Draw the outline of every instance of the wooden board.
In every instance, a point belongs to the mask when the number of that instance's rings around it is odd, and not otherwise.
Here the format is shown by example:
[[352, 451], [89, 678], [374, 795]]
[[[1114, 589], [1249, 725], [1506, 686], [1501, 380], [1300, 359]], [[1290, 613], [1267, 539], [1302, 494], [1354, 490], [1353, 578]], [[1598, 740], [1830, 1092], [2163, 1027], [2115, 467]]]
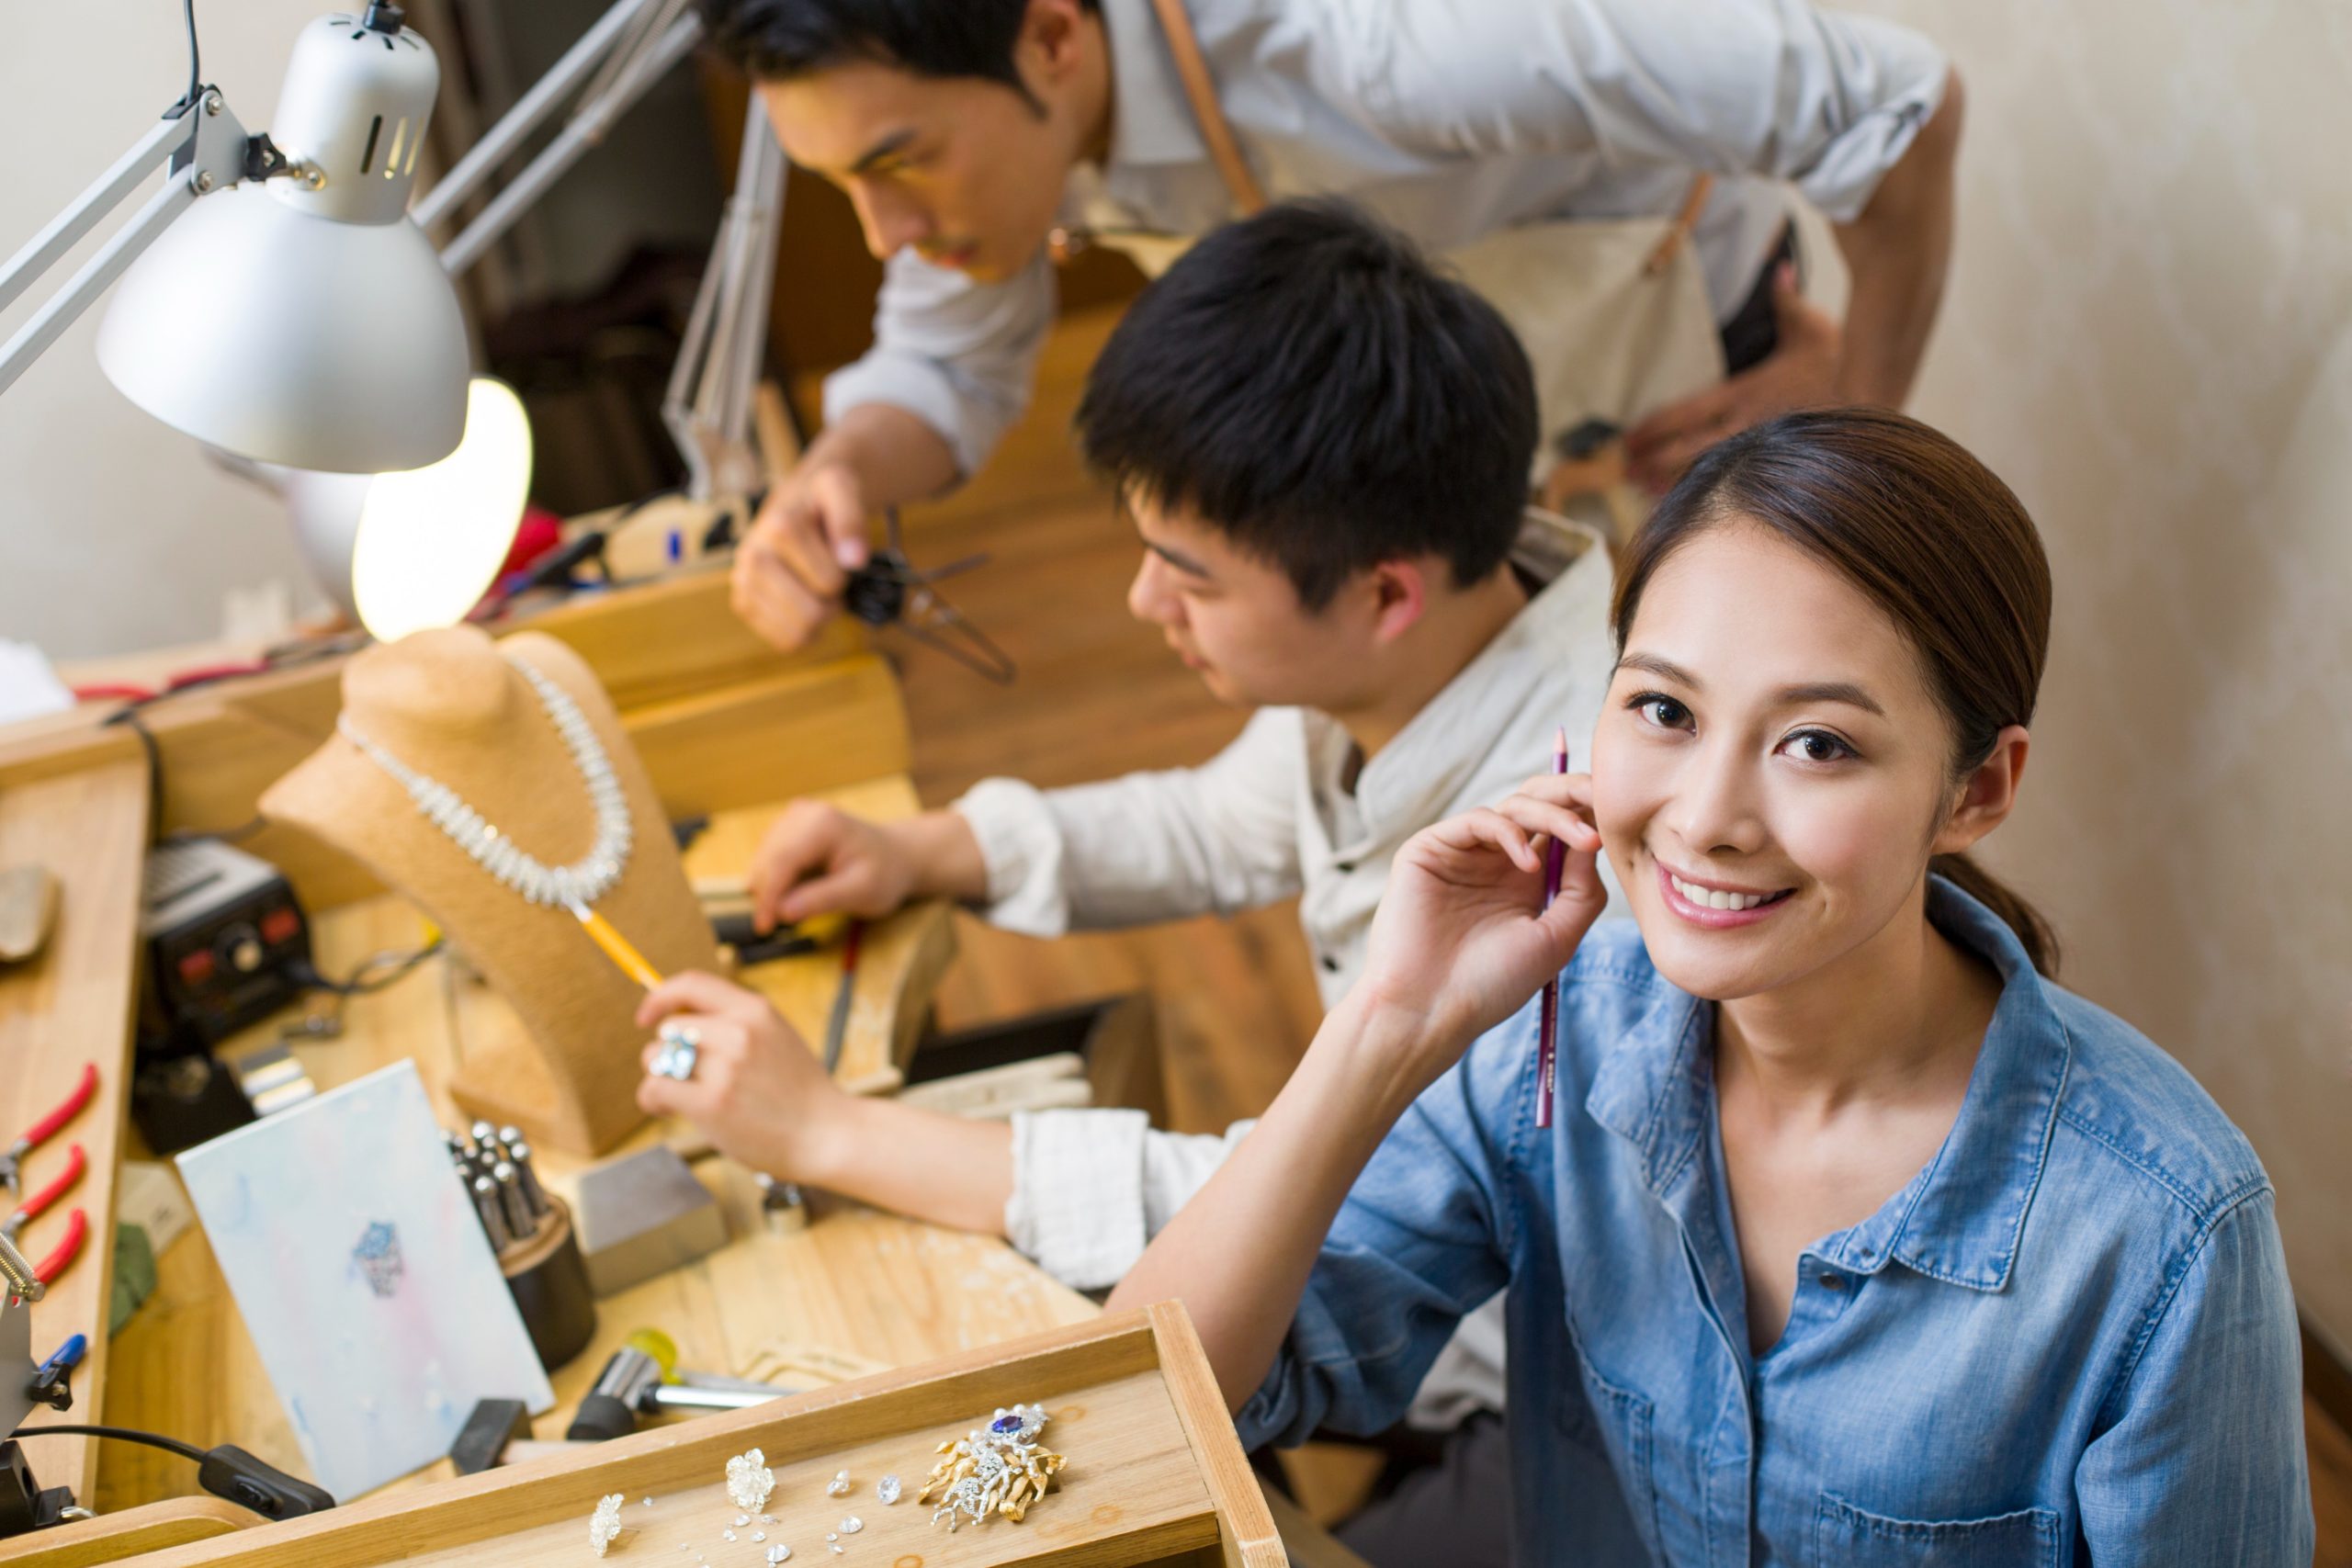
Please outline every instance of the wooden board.
[[[705, 570], [567, 602], [492, 624], [493, 632], [540, 629], [574, 646], [612, 695], [673, 815], [685, 816], [775, 799], [781, 777], [812, 788], [906, 771], [904, 712], [887, 664], [867, 651], [864, 627], [837, 620], [808, 648], [787, 657], [765, 649], [730, 613], [725, 572]], [[189, 690], [139, 710], [161, 756], [163, 785], [158, 831], [224, 831], [251, 824], [262, 791], [325, 740], [339, 707], [343, 658], [335, 655]], [[144, 757], [130, 728], [101, 722], [118, 705], [96, 705], [0, 728], [0, 789]], [[242, 846], [281, 867], [312, 912], [382, 891], [364, 871], [341, 854], [293, 831], [267, 827]], [[188, 649], [73, 670], [69, 679], [121, 678], [150, 685], [172, 671], [250, 657], [251, 649]]]
[[[77, 1409], [63, 1416], [40, 1409], [26, 1425], [87, 1420], [101, 1400], [110, 1368], [106, 1329], [111, 1292], [117, 1163], [126, 1123], [141, 878], [146, 839], [148, 774], [138, 761], [127, 761], [0, 791], [0, 865], [34, 862], [47, 866], [62, 885], [56, 924], [43, 951], [27, 963], [0, 966], [0, 1145], [14, 1138], [65, 1098], [89, 1063], [99, 1071], [96, 1094], [81, 1113], [26, 1157], [22, 1189], [4, 1205], [8, 1210], [60, 1173], [72, 1145], [82, 1145], [88, 1169], [74, 1189], [19, 1235], [19, 1249], [36, 1264], [59, 1243], [74, 1208], [85, 1213], [88, 1235], [78, 1256], [32, 1309], [33, 1357], [45, 1358], [73, 1333], [87, 1334], [90, 1350], [73, 1378]], [[97, 1455], [93, 1438], [60, 1437], [35, 1440], [25, 1449], [43, 1487], [68, 1486], [86, 1504]]]
[[207, 1540], [243, 1529], [258, 1521], [258, 1516], [221, 1499], [205, 1496], [176, 1498], [0, 1541], [0, 1562], [26, 1568], [93, 1568], [192, 1541]]
[[[384, 1495], [315, 1516], [151, 1554], [152, 1568], [184, 1568], [232, 1560], [259, 1568], [399, 1562], [519, 1568], [578, 1563], [587, 1551], [587, 1518], [602, 1495], [623, 1495], [623, 1522], [638, 1531], [615, 1550], [615, 1561], [763, 1561], [751, 1529], [792, 1548], [795, 1561], [831, 1562], [824, 1536], [854, 1513], [864, 1529], [842, 1539], [842, 1556], [865, 1562], [983, 1568], [1003, 1563], [1124, 1564], [1199, 1561], [1205, 1551], [1228, 1563], [1272, 1568], [1285, 1558], [1220, 1402], [1202, 1409], [1200, 1390], [1215, 1386], [1179, 1306], [1163, 1304], [723, 1416], [715, 1416], [413, 1492]], [[1042, 1402], [1052, 1418], [1045, 1440], [1070, 1461], [1057, 1486], [1020, 1525], [995, 1518], [949, 1534], [912, 1495], [930, 1470], [937, 1443], [960, 1438], [1000, 1405]], [[775, 1524], [733, 1525], [738, 1511], [723, 1494], [726, 1460], [757, 1446], [777, 1483], [765, 1509]], [[906, 1500], [885, 1507], [872, 1488], [884, 1472], [900, 1476]], [[850, 1496], [829, 1497], [824, 1483], [842, 1468], [854, 1483]]]

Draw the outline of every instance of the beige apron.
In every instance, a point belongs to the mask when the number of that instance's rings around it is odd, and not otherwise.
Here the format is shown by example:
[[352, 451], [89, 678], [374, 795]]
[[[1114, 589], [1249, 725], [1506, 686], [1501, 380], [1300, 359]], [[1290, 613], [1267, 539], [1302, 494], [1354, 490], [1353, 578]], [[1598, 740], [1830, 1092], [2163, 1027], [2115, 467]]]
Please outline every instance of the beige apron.
[[[1666, 218], [1544, 220], [1499, 231], [1442, 255], [1445, 264], [1495, 306], [1514, 329], [1533, 367], [1543, 431], [1533, 478], [1546, 504], [1570, 511], [1622, 542], [1637, 502], [1622, 484], [1622, 462], [1614, 446], [1571, 455], [1562, 445], [1569, 434], [1595, 420], [1622, 431], [1667, 404], [1721, 382], [1726, 373], [1720, 335], [1690, 233], [1711, 188], [1710, 176], [1699, 174], [1679, 212]], [[1247, 217], [1268, 204], [1227, 122], [1182, 0], [1152, 0], [1199, 130], [1238, 211]], [[1159, 276], [1193, 243], [1190, 236], [1103, 231], [1091, 237], [1126, 253], [1148, 276]]]

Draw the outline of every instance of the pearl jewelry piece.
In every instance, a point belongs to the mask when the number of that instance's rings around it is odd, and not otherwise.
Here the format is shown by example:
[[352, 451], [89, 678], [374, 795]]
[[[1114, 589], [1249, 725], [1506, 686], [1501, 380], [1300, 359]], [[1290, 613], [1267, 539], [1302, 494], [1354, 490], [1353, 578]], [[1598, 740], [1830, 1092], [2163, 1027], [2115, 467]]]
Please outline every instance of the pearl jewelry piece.
[[504, 656], [531, 685], [565, 744], [594, 804], [597, 826], [594, 840], [585, 856], [567, 866], [550, 867], [525, 852], [448, 786], [411, 768], [343, 716], [337, 718], [338, 732], [403, 787], [419, 811], [493, 878], [536, 905], [593, 904], [618, 883], [633, 843], [633, 825], [623, 788], [592, 725], [569, 694], [522, 659]]

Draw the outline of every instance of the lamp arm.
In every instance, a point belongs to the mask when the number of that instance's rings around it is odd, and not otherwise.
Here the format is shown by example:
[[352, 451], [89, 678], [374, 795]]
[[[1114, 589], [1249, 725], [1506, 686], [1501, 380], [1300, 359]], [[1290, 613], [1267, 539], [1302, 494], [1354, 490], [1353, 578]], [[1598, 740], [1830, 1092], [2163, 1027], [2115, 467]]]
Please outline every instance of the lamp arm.
[[786, 162], [756, 95], [748, 107], [736, 180], [689, 318], [662, 405], [662, 420], [687, 463], [689, 497], [705, 502], [721, 494], [746, 494], [760, 486], [761, 458], [750, 437], [755, 388], [765, 357], [767, 316], [784, 198]]
[[201, 96], [200, 109], [159, 122], [72, 205], [14, 256], [0, 277], [0, 310], [12, 301], [131, 192], [161, 158], [165, 161], [165, 184], [0, 349], [0, 393], [6, 389], [150, 244], [200, 196], [237, 183], [246, 174], [248, 136], [218, 91], [210, 88]]
[[[702, 36], [700, 17], [690, 13], [676, 19], [612, 78], [609, 88], [584, 100], [560, 131], [440, 252], [445, 270], [453, 277], [463, 274], [534, 202], [612, 127], [666, 72], [691, 51]], [[498, 136], [503, 124], [489, 134]]]
[[412, 218], [427, 234], [470, 197], [551, 113], [565, 96], [589, 75], [624, 31], [641, 14], [661, 4], [662, 0], [618, 0], [413, 207]]

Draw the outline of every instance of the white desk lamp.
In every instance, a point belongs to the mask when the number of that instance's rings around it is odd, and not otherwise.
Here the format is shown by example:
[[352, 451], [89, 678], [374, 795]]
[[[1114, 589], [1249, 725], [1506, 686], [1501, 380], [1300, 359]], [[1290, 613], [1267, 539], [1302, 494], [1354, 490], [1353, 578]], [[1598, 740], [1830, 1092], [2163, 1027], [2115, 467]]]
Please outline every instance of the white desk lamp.
[[159, 419], [214, 446], [257, 460], [345, 472], [418, 468], [451, 452], [462, 434], [469, 349], [457, 298], [423, 234], [404, 213], [439, 76], [431, 48], [403, 27], [397, 5], [315, 20], [300, 36], [282, 90], [277, 139], [246, 134], [217, 88], [199, 86], [0, 271], [3, 309], [162, 165], [166, 183], [0, 351], [2, 391], [119, 275], [122, 280], [99, 332], [99, 364], [122, 392]]
[[[481, 378], [468, 386], [468, 347], [451, 277], [466, 269], [700, 39], [690, 0], [619, 0], [408, 214], [416, 163], [439, 78], [435, 56], [393, 3], [378, 0], [360, 14], [321, 17], [300, 35], [281, 94], [277, 138], [247, 135], [217, 89], [198, 86], [0, 272], [3, 310], [163, 164], [167, 183], [0, 351], [1, 392], [119, 275], [123, 280], [99, 330], [99, 363], [119, 388], [148, 412], [260, 470], [289, 498], [302, 547], [334, 596], [381, 638], [458, 618], [489, 586], [514, 535], [529, 474], [529, 434], [512, 391]], [[699, 500], [756, 489], [762, 468], [750, 435], [786, 164], [754, 95], [738, 177], [662, 407]], [[424, 233], [476, 192], [582, 82], [587, 85], [565, 126], [436, 256]]]

